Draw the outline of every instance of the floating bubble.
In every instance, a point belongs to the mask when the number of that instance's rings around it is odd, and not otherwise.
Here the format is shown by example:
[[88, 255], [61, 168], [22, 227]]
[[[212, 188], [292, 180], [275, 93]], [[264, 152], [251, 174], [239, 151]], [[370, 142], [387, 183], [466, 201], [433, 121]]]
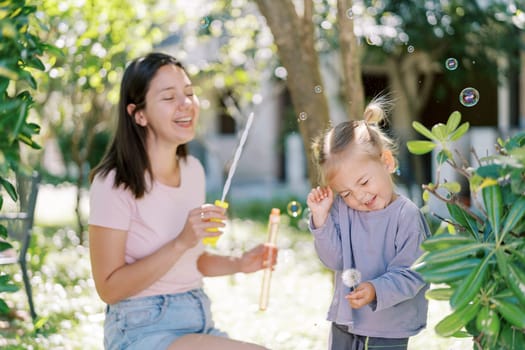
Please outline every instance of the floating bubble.
[[461, 104], [466, 107], [472, 107], [476, 105], [479, 101], [479, 97], [480, 97], [479, 93], [476, 89], [471, 87], [467, 87], [460, 92], [459, 99]]
[[410, 45], [409, 45], [407, 49], [408, 53], [413, 53], [415, 49], [414, 50], [414, 46]]
[[200, 24], [200, 28], [205, 29], [210, 26], [211, 21], [209, 17], [203, 17], [200, 21], [199, 26]]
[[302, 206], [299, 202], [295, 201], [292, 201], [288, 203], [287, 207], [287, 211], [288, 215], [294, 218], [297, 218], [302, 212]]
[[302, 112], [300, 113], [299, 114], [299, 121], [305, 121], [308, 117], [307, 113], [306, 112]]
[[346, 14], [347, 18], [352, 19], [353, 19], [353, 14], [354, 16], [352, 9], [353, 8], [349, 8], [348, 10], [347, 8]]
[[287, 71], [285, 67], [279, 66], [274, 71], [275, 76], [281, 79], [286, 79], [287, 75]]
[[445, 63], [445, 67], [449, 70], [452, 71], [457, 69], [459, 64], [458, 65], [458, 60], [454, 58], [448, 58]]
[[322, 86], [320, 85], [316, 85], [314, 88], [314, 92], [318, 94], [322, 93]]

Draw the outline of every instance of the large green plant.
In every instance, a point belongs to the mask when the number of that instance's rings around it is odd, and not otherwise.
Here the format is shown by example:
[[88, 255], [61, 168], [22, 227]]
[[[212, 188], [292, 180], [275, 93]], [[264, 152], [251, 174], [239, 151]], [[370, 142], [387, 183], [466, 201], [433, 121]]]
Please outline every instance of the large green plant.
[[[17, 191], [9, 179], [9, 175], [14, 171], [20, 171], [20, 145], [25, 144], [34, 149], [41, 148], [32, 138], [40, 129], [39, 125], [27, 121], [28, 113], [33, 101], [30, 89], [36, 89], [37, 84], [31, 73], [31, 69], [44, 70], [44, 65], [39, 58], [47, 48], [37, 36], [33, 35], [30, 30], [30, 25], [35, 23], [35, 16], [36, 8], [27, 4], [25, 0], [5, 0], [0, 2], [0, 162], [0, 189], [3, 188], [13, 201], [18, 201]], [[19, 288], [11, 282], [11, 276], [0, 270], [0, 292], [15, 292]], [[0, 224], [0, 252], [12, 247], [8, 240], [6, 228]], [[0, 296], [0, 313], [6, 313], [10, 310], [4, 300]], [[0, 192], [0, 210], [4, 204], [2, 192]]]
[[[521, 132], [505, 141], [499, 138], [496, 148], [496, 155], [480, 158], [473, 154], [478, 163], [472, 166], [460, 156], [454, 157], [452, 143], [462, 137], [470, 127], [468, 123], [461, 124], [460, 112], [453, 112], [445, 125], [440, 123], [429, 129], [414, 121], [413, 128], [429, 140], [408, 141], [408, 149], [415, 154], [425, 154], [435, 149], [438, 167], [436, 182], [423, 185], [425, 201], [433, 196], [445, 202], [450, 218], [443, 218], [449, 228], [443, 232], [437, 232], [421, 245], [425, 251], [414, 267], [426, 281], [440, 285], [428, 291], [428, 298], [449, 301], [453, 312], [438, 323], [435, 328], [438, 334], [444, 336], [472, 336], [475, 349], [522, 349], [525, 342], [525, 142], [525, 133]], [[461, 189], [460, 183], [442, 181], [439, 175], [441, 168], [446, 163], [468, 180], [471, 204], [467, 206], [458, 195]]]

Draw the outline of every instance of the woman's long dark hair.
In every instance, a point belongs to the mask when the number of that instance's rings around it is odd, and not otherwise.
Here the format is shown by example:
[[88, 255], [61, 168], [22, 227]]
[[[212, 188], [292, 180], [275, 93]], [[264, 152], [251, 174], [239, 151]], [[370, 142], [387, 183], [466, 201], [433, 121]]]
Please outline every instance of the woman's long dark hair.
[[[127, 108], [128, 104], [136, 104], [135, 112], [146, 107], [145, 98], [152, 80], [159, 69], [166, 65], [173, 65], [184, 69], [183, 65], [176, 59], [169, 55], [161, 53], [151, 53], [143, 57], [135, 59], [129, 64], [124, 73], [120, 89], [120, 98], [118, 106], [118, 122], [115, 134], [110, 146], [102, 160], [92, 171], [90, 175], [90, 183], [96, 175], [106, 176], [111, 170], [115, 169], [115, 182], [113, 186], [117, 187], [123, 184], [125, 188], [129, 188], [136, 198], [141, 198], [146, 191], [146, 171], [152, 180], [153, 175], [146, 148], [146, 128], [137, 124], [134, 117], [128, 113]], [[185, 144], [177, 146], [176, 155], [181, 159], [185, 159], [187, 155], [187, 146]]]

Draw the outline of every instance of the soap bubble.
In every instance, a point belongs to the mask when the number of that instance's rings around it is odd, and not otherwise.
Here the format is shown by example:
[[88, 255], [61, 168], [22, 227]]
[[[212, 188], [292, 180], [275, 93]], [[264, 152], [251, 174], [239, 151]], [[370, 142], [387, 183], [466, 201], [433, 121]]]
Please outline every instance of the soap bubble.
[[322, 86], [320, 85], [316, 85], [314, 88], [314, 92], [318, 94], [322, 93]]
[[476, 89], [471, 87], [467, 87], [460, 92], [459, 99], [461, 104], [466, 107], [472, 107], [476, 105], [479, 101], [479, 97], [480, 97], [479, 93]]
[[299, 114], [299, 121], [305, 121], [308, 117], [307, 113], [306, 112], [302, 112], [300, 113]]
[[295, 201], [292, 201], [288, 203], [287, 207], [287, 211], [288, 215], [294, 218], [297, 218], [302, 212], [302, 206], [299, 202]]
[[448, 70], [452, 71], [457, 69], [458, 67], [458, 60], [454, 58], [448, 58], [445, 63], [445, 66]]
[[408, 53], [413, 53], [415, 49], [414, 50], [414, 46], [410, 45], [409, 45], [407, 49]]
[[349, 8], [348, 10], [347, 8], [346, 14], [347, 18], [352, 19], [353, 19], [353, 14], [354, 16], [352, 9], [353, 8]]

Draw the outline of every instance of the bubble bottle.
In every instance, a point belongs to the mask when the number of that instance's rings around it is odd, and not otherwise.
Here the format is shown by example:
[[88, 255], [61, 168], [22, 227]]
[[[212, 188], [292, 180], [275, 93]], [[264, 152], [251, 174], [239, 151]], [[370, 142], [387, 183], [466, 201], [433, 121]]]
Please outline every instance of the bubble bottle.
[[[219, 238], [220, 238], [220, 235], [216, 236], [203, 237], [202, 242], [206, 245], [213, 247], [215, 247]], [[227, 209], [229, 205], [228, 202], [226, 202], [222, 200], [215, 200], [215, 205], [222, 208]], [[207, 228], [206, 231], [209, 232], [218, 232], [220, 228], [214, 227], [212, 228]], [[222, 222], [222, 220], [220, 219], [215, 218], [211, 218], [210, 221], [215, 222]]]

